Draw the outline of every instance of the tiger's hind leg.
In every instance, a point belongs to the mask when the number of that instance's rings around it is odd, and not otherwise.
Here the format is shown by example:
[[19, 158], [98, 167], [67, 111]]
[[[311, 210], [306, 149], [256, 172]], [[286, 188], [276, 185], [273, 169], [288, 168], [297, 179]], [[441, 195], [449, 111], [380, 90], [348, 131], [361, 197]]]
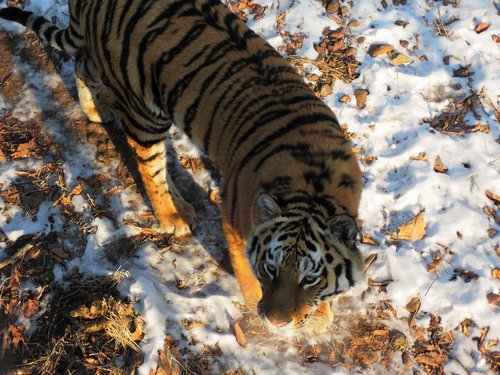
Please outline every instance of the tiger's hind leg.
[[138, 167], [146, 192], [154, 210], [155, 216], [158, 220], [163, 230], [167, 233], [174, 233], [178, 236], [183, 236], [191, 233], [196, 227], [196, 217], [195, 212], [191, 205], [184, 200], [173, 183], [167, 171], [167, 146], [165, 141], [161, 141], [151, 145], [145, 145], [138, 142], [127, 134], [127, 141], [134, 152]]
[[108, 105], [112, 102], [112, 94], [108, 88], [101, 82], [100, 74], [91, 60], [83, 55], [77, 57], [76, 64], [76, 72], [75, 76], [80, 106], [82, 110], [91, 122], [104, 123], [111, 121], [113, 117]]

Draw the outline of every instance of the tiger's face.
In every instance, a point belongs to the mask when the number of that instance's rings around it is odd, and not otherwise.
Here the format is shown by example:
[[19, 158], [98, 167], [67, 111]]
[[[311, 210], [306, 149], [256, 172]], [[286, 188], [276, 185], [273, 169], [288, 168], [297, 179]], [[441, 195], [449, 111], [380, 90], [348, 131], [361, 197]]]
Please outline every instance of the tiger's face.
[[[363, 264], [359, 250], [355, 247], [355, 238], [357, 234], [357, 227], [354, 219], [346, 215], [337, 215], [326, 220], [313, 216], [292, 215], [280, 214], [279, 209], [268, 200], [266, 213], [261, 224], [257, 226], [248, 243], [248, 256], [262, 289], [262, 297], [257, 306], [259, 315], [270, 331], [282, 333], [293, 333], [308, 328], [319, 329], [329, 325], [332, 319], [329, 304], [333, 297], [347, 290], [363, 278]], [[274, 210], [273, 215], [268, 215]]]

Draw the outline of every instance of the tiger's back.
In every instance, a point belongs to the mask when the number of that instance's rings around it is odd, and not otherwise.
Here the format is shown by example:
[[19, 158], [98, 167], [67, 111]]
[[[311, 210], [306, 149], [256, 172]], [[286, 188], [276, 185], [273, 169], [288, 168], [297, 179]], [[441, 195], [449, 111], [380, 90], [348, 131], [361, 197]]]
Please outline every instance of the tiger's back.
[[[163, 142], [172, 123], [184, 131], [220, 168], [223, 174], [223, 222], [234, 269], [247, 304], [255, 308], [262, 297], [262, 288], [271, 290], [273, 282], [280, 282], [280, 271], [269, 277], [269, 288], [258, 269], [262, 262], [274, 262], [277, 269], [294, 270], [296, 280], [287, 282], [290, 290], [299, 290], [305, 271], [301, 256], [294, 254], [295, 264], [283, 255], [284, 251], [297, 251], [298, 245], [289, 245], [277, 231], [283, 220], [296, 224], [301, 233], [310, 231], [308, 240], [321, 256], [308, 257], [317, 278], [323, 277], [329, 284], [346, 274], [347, 288], [353, 285], [348, 267], [338, 265], [349, 260], [359, 272], [361, 266], [360, 255], [353, 242], [361, 190], [361, 171], [332, 111], [314, 95], [288, 62], [266, 42], [252, 31], [218, 0], [132, 0], [70, 1], [71, 23], [65, 34], [54, 35], [59, 32], [44, 25], [37, 33], [57, 47], [70, 46], [76, 57], [76, 74], [82, 108], [89, 118], [106, 121], [114, 115], [121, 120], [137, 160], [146, 189], [160, 223], [177, 231], [184, 221], [194, 221], [194, 212], [178, 193], [166, 170], [166, 150]], [[302, 317], [292, 317], [289, 321], [300, 321], [318, 311], [326, 310], [325, 301], [338, 291], [338, 284], [333, 293], [325, 286], [303, 303], [307, 308], [290, 308], [289, 311], [301, 311]], [[27, 15], [24, 23], [36, 30], [37, 19]], [[261, 263], [252, 265], [245, 251], [260, 253], [253, 258]], [[272, 239], [288, 246], [271, 248]], [[264, 298], [274, 298], [268, 293], [264, 290]], [[273, 314], [259, 310], [265, 317]]]

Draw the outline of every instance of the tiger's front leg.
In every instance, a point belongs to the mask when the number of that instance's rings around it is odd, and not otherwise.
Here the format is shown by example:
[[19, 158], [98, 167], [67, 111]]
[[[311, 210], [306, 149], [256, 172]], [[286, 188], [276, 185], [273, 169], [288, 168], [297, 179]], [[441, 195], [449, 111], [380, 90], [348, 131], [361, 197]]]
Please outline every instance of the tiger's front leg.
[[246, 255], [246, 245], [247, 241], [235, 230], [233, 229], [232, 225], [224, 221], [223, 223], [223, 227], [226, 237], [232, 266], [239, 284], [241, 293], [242, 293], [246, 307], [253, 312], [257, 312], [257, 305], [262, 297], [262, 292], [259, 281], [255, 275], [249, 260]]
[[161, 141], [151, 146], [146, 146], [138, 142], [128, 135], [127, 140], [134, 153], [146, 192], [154, 210], [155, 216], [158, 220], [163, 230], [167, 233], [174, 233], [178, 236], [182, 236], [190, 234], [196, 227], [196, 217], [195, 212], [191, 205], [185, 201], [177, 190], [170, 177], [167, 170], [167, 147], [165, 141]]

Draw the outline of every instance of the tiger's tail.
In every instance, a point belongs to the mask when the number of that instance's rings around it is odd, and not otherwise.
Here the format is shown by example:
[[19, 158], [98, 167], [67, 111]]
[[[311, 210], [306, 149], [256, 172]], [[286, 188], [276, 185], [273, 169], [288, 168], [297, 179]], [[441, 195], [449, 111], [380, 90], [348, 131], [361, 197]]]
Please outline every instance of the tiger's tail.
[[71, 26], [64, 29], [60, 29], [51, 22], [43, 17], [35, 15], [31, 12], [14, 7], [9, 7], [0, 9], [0, 18], [16, 22], [34, 31], [40, 38], [48, 43], [52, 47], [58, 50], [63, 51], [69, 54], [74, 54], [79, 50], [84, 47], [84, 38], [76, 33]]

